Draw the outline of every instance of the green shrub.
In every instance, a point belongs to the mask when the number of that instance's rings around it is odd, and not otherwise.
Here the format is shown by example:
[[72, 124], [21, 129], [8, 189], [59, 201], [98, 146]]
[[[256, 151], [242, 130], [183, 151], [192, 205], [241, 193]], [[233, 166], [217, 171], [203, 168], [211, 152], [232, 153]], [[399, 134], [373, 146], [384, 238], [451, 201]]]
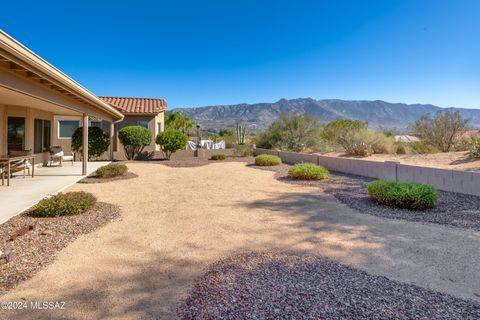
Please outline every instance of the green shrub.
[[427, 154], [438, 153], [439, 151], [436, 147], [430, 144], [423, 141], [415, 141], [408, 144], [413, 154]]
[[377, 203], [393, 207], [422, 210], [435, 207], [438, 199], [438, 193], [435, 187], [430, 185], [411, 182], [402, 182], [391, 180], [378, 180], [368, 184], [368, 192], [371, 198]]
[[103, 178], [110, 178], [124, 175], [127, 173], [128, 169], [126, 165], [124, 164], [112, 163], [101, 167], [96, 170], [96, 177]]
[[217, 153], [219, 154], [213, 154], [210, 159], [211, 160], [224, 160], [226, 159], [226, 155], [222, 153]]
[[128, 126], [119, 130], [118, 136], [120, 141], [124, 147], [126, 156], [128, 160], [135, 159], [143, 150], [145, 146], [150, 145], [152, 138], [150, 130], [144, 127], [138, 126]]
[[234, 155], [236, 156], [245, 157], [252, 156], [253, 154], [253, 149], [251, 145], [246, 145], [248, 144], [242, 145], [237, 145], [239, 144], [235, 145]]
[[[98, 157], [108, 150], [110, 143], [110, 138], [108, 134], [102, 131], [102, 129], [98, 127], [88, 127], [88, 157], [89, 161], [92, 157]], [[78, 127], [75, 131], [72, 136], [71, 145], [72, 151], [77, 152], [82, 152], [83, 148], [83, 127]]]
[[480, 158], [480, 138], [477, 138], [476, 140], [475, 138], [471, 144], [469, 152], [469, 157], [474, 158]]
[[35, 215], [43, 217], [50, 217], [66, 215], [73, 215], [80, 214], [84, 212], [90, 208], [95, 204], [97, 200], [91, 193], [83, 192], [69, 192], [67, 193], [60, 193], [49, 198], [44, 199], [40, 201], [37, 205], [35, 209]]
[[179, 131], [171, 130], [167, 130], [159, 133], [156, 138], [156, 142], [160, 147], [164, 154], [167, 159], [170, 159], [171, 155], [177, 151], [185, 148], [188, 143], [188, 139], [186, 135]]
[[305, 180], [320, 180], [325, 179], [329, 177], [329, 171], [325, 168], [312, 163], [298, 163], [290, 168], [288, 172], [288, 176], [294, 179]]
[[280, 158], [276, 156], [266, 154], [262, 154], [255, 157], [255, 165], [262, 166], [272, 166], [279, 165], [282, 163]]
[[407, 154], [406, 149], [403, 143], [399, 142], [395, 143], [395, 153], [398, 154]]

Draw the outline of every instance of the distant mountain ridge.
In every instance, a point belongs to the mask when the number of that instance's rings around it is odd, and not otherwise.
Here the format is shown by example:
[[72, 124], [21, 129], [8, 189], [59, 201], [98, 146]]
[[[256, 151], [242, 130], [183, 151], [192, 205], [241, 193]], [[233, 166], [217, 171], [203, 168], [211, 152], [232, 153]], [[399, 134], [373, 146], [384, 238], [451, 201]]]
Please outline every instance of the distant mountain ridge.
[[209, 106], [194, 108], [178, 108], [173, 110], [187, 114], [204, 129], [213, 131], [227, 127], [234, 127], [238, 121], [246, 124], [250, 131], [256, 131], [263, 130], [283, 112], [291, 112], [296, 111], [309, 114], [324, 122], [334, 120], [338, 118], [347, 118], [368, 121], [370, 127], [378, 129], [387, 129], [402, 132], [407, 130], [409, 125], [423, 115], [428, 114], [433, 114], [439, 110], [443, 109], [461, 112], [462, 117], [471, 118], [470, 125], [474, 128], [480, 128], [480, 109], [450, 108], [442, 108], [429, 104], [415, 104], [391, 103], [379, 100], [369, 101], [329, 99], [317, 100], [310, 98], [282, 99], [273, 103], [265, 103]]

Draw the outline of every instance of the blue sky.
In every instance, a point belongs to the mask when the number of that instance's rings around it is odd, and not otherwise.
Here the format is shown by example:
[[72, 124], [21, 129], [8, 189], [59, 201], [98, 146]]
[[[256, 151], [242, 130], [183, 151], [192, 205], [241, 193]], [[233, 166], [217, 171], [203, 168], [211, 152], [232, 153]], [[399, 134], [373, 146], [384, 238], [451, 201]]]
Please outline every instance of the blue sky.
[[480, 107], [480, 0], [447, 0], [307, 1], [298, 0], [186, 1], [121, 1], [28, 1], [16, 0], [2, 3], [0, 27], [32, 50], [98, 95], [164, 97], [169, 101], [169, 108], [222, 104], [272, 102], [282, 98], [312, 97], [318, 99], [330, 98], [372, 100], [380, 99], [392, 102], [430, 103], [445, 107]]

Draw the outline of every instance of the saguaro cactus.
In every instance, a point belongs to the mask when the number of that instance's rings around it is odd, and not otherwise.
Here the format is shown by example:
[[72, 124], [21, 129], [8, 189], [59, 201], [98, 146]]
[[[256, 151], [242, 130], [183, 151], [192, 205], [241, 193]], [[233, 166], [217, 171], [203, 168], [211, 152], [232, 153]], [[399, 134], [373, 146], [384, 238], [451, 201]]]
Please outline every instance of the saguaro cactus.
[[240, 125], [237, 121], [236, 128], [236, 135], [235, 133], [236, 144], [240, 145], [244, 145], [245, 143], [246, 130], [246, 126], [244, 125]]

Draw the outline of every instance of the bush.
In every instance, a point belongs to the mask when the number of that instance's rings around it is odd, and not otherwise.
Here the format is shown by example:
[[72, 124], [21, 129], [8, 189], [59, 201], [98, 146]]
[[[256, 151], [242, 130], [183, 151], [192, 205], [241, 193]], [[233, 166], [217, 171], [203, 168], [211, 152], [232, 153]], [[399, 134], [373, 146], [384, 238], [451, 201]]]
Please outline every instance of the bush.
[[438, 193], [435, 187], [430, 185], [411, 182], [400, 182], [392, 180], [378, 180], [368, 184], [368, 192], [371, 198], [377, 203], [398, 208], [403, 208], [421, 210], [427, 209], [435, 207], [438, 199]]
[[308, 149], [316, 148], [320, 141], [320, 130], [321, 126], [315, 118], [307, 114], [295, 113], [283, 113], [263, 132], [257, 135], [255, 142], [259, 148], [273, 149], [277, 149], [298, 152]]
[[320, 180], [329, 178], [329, 173], [328, 169], [318, 165], [311, 163], [298, 163], [291, 167], [288, 172], [288, 176], [291, 178], [301, 180]]
[[351, 149], [346, 150], [347, 154], [357, 156], [365, 157], [369, 156], [374, 153], [370, 145], [368, 145], [364, 143], [358, 143], [351, 146]]
[[96, 170], [96, 177], [103, 178], [110, 178], [124, 175], [127, 173], [128, 169], [126, 165], [124, 164], [112, 163], [101, 167]]
[[143, 150], [145, 146], [150, 145], [152, 138], [150, 130], [146, 128], [139, 126], [128, 126], [119, 130], [118, 136], [120, 141], [124, 147], [126, 156], [128, 160], [135, 159]]
[[423, 116], [418, 119], [413, 126], [413, 130], [417, 136], [418, 136], [423, 140], [434, 146], [442, 152], [447, 152], [451, 150], [461, 137], [462, 135], [468, 128], [469, 119], [463, 118], [458, 111], [454, 112], [447, 110], [441, 110], [436, 112], [434, 116], [426, 115]]
[[423, 141], [415, 141], [408, 144], [413, 154], [425, 154], [438, 153], [439, 150], [434, 146], [430, 144]]
[[67, 193], [60, 193], [49, 198], [44, 199], [40, 201], [37, 205], [35, 209], [35, 215], [43, 217], [50, 217], [66, 215], [73, 215], [80, 214], [84, 212], [90, 208], [95, 204], [97, 200], [91, 193], [83, 192], [69, 192]]
[[253, 149], [251, 145], [235, 145], [234, 155], [236, 156], [245, 157], [252, 156], [253, 154]]
[[211, 160], [224, 160], [226, 159], [226, 155], [222, 153], [217, 153], [219, 154], [213, 154], [210, 159]]
[[470, 147], [469, 153], [469, 157], [472, 158], [480, 158], [480, 138], [476, 138], [478, 139], [474, 139]]
[[161, 149], [165, 155], [166, 159], [170, 159], [171, 155], [177, 151], [185, 148], [188, 143], [188, 140], [186, 135], [179, 131], [171, 130], [167, 130], [159, 133], [156, 138], [156, 143], [159, 144]]
[[400, 142], [395, 144], [395, 153], [398, 154], [406, 154], [406, 149], [403, 143]]
[[276, 156], [266, 154], [262, 154], [255, 157], [255, 165], [262, 166], [272, 166], [279, 165], [282, 163], [280, 158]]
[[[92, 157], [98, 157], [108, 150], [110, 143], [110, 138], [108, 134], [102, 131], [102, 129], [98, 127], [88, 127], [88, 157], [89, 161]], [[71, 147], [73, 152], [82, 152], [83, 148], [83, 127], [78, 127], [75, 131], [72, 136]]]

